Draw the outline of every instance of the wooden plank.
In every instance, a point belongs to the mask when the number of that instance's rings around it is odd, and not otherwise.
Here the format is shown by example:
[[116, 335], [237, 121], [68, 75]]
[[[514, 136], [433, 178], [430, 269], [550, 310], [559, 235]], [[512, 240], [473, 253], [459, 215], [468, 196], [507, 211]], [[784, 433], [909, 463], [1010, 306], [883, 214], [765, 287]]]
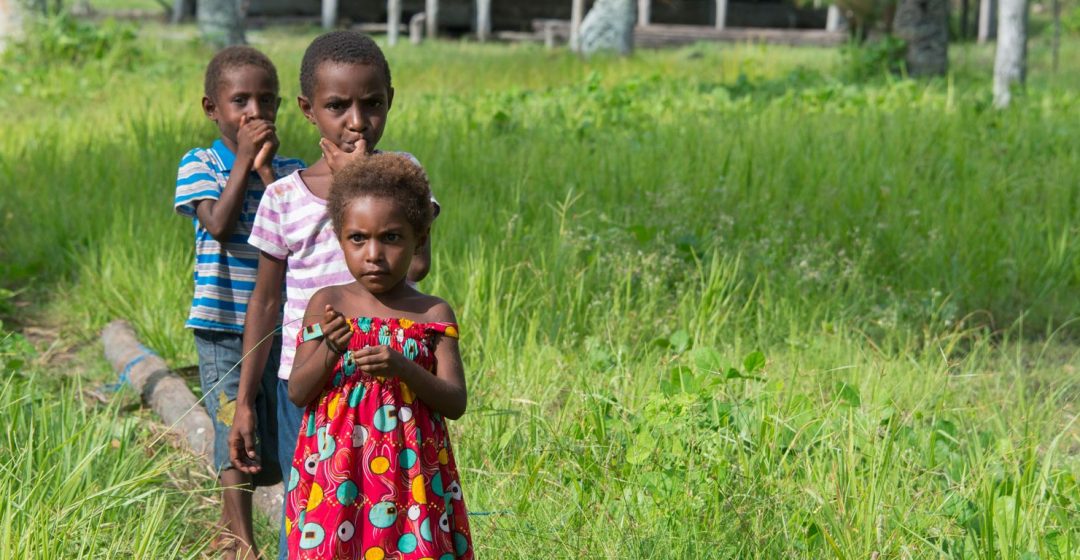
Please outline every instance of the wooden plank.
[[[642, 47], [672, 46], [702, 41], [768, 43], [774, 44], [820, 46], [837, 46], [842, 44], [848, 39], [844, 31], [829, 31], [821, 29], [805, 30], [774, 29], [768, 28], [733, 28], [719, 29], [709, 26], [700, 26], [665, 24], [654, 24], [635, 28], [635, 46]], [[568, 41], [570, 37], [570, 22], [562, 20], [536, 19], [532, 23], [535, 32], [541, 39], [546, 28], [559, 40]]]

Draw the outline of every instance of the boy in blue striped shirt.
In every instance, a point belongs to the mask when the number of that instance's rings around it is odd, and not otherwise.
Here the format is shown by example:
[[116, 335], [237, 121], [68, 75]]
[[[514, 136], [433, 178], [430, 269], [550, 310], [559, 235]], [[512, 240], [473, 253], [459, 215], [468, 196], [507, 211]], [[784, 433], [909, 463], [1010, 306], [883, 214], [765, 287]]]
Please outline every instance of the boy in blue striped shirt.
[[280, 479], [280, 469], [276, 464], [276, 386], [280, 336], [266, 343], [277, 343], [265, 368], [261, 392], [256, 403], [259, 449], [264, 468], [256, 478], [232, 468], [226, 439], [232, 423], [240, 371], [237, 365], [242, 358], [242, 336], [247, 303], [255, 282], [259, 252], [247, 242], [265, 186], [305, 166], [302, 161], [277, 157], [278, 142], [274, 123], [280, 102], [278, 77], [273, 63], [262, 53], [250, 47], [228, 47], [215, 55], [206, 69], [202, 107], [207, 117], [217, 125], [221, 135], [210, 148], [193, 148], [180, 161], [173, 209], [193, 220], [195, 243], [194, 296], [186, 327], [193, 329], [198, 353], [200, 377], [204, 403], [214, 424], [214, 461], [223, 489], [222, 535], [217, 544], [239, 558], [258, 558], [252, 530], [251, 484], [271, 484]]

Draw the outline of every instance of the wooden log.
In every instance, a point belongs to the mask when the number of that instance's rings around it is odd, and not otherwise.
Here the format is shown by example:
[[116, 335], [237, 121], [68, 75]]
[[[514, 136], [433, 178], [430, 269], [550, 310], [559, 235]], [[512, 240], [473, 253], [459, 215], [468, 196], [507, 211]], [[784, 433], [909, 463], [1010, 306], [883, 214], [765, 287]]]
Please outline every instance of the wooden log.
[[387, 37], [388, 45], [393, 46], [397, 44], [400, 30], [401, 10], [401, 0], [387, 0]]
[[428, 38], [433, 39], [437, 37], [438, 29], [439, 7], [439, 0], [425, 0], [425, 17], [426, 31]]
[[491, 0], [476, 0], [476, 30], [477, 39], [481, 42], [487, 41], [491, 33]]
[[[183, 380], [169, 369], [163, 360], [140, 343], [130, 325], [124, 321], [113, 321], [106, 326], [101, 335], [105, 357], [117, 372], [124, 374], [133, 388], [172, 431], [181, 437], [187, 448], [212, 470], [213, 443], [214, 435], [210, 417]], [[283, 486], [279, 483], [272, 486], [257, 487], [253, 497], [254, 506], [275, 522], [281, 518], [283, 503]]]
[[572, 0], [571, 16], [568, 41], [571, 52], [580, 52], [580, 34], [581, 24], [584, 14], [584, 0]]

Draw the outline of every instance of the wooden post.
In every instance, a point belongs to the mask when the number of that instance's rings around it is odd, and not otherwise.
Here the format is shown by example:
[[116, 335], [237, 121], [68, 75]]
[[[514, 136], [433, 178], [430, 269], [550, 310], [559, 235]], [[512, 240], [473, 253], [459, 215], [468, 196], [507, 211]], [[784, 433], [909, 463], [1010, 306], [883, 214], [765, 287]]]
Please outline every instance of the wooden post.
[[715, 25], [716, 29], [725, 29], [726, 26], [727, 0], [715, 0], [716, 10], [716, 16]]
[[651, 21], [651, 4], [650, 0], [638, 0], [638, 26], [644, 27], [650, 25]]
[[438, 0], [426, 0], [425, 15], [426, 31], [428, 38], [433, 39], [437, 36], [438, 30], [439, 4]]
[[571, 21], [570, 26], [569, 47], [572, 52], [580, 52], [580, 31], [584, 10], [584, 0], [572, 0]]
[[827, 11], [826, 31], [835, 32], [841, 30], [843, 19], [843, 17], [839, 9], [835, 4], [830, 4]]
[[401, 0], [387, 0], [387, 37], [388, 45], [393, 46], [397, 44], [399, 36], [401, 17]]
[[476, 16], [476, 31], [477, 37], [480, 42], [485, 42], [488, 38], [491, 32], [491, 0], [476, 0], [477, 13]]
[[415, 45], [419, 45], [422, 41], [425, 21], [427, 16], [422, 12], [416, 14], [410, 19], [409, 26], [409, 30], [410, 42]]
[[979, 7], [977, 42], [984, 43], [995, 37], [996, 19], [996, 6], [997, 2], [994, 0], [980, 0]]
[[338, 0], [322, 0], [322, 27], [327, 30], [332, 29], [337, 26], [338, 4]]
[[555, 32], [553, 24], [548, 23], [543, 26], [544, 45], [549, 50], [554, 48], [555, 44]]

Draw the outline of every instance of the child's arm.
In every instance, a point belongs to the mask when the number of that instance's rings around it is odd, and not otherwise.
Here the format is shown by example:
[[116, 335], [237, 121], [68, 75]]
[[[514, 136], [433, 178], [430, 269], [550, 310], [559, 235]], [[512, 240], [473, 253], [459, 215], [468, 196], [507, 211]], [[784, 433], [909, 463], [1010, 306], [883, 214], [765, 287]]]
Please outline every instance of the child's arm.
[[257, 472], [261, 469], [255, 443], [256, 425], [254, 405], [273, 340], [281, 309], [282, 286], [285, 275], [285, 261], [261, 252], [259, 261], [255, 286], [248, 304], [243, 334], [242, 357], [235, 413], [228, 438], [231, 462], [236, 469], [249, 474]]
[[267, 174], [267, 165], [272, 159], [272, 150], [276, 150], [276, 138], [273, 123], [262, 119], [252, 120], [243, 117], [241, 126], [237, 134], [238, 147], [233, 167], [226, 185], [218, 199], [206, 199], [196, 202], [196, 214], [200, 222], [213, 238], [220, 242], [226, 242], [232, 234], [241, 210], [248, 185], [248, 176], [253, 169], [259, 169], [260, 176], [265, 182], [273, 173]]
[[427, 239], [414, 256], [411, 263], [409, 271], [407, 275], [408, 279], [413, 282], [419, 282], [425, 278], [430, 270], [431, 256], [431, 240], [430, 231]]
[[322, 315], [322, 320], [317, 324], [322, 334], [303, 342], [298, 346], [288, 386], [288, 397], [295, 405], [303, 407], [315, 400], [322, 392], [338, 360], [348, 345], [352, 332], [345, 318], [330, 305], [326, 288], [316, 293], [309, 302], [305, 315], [304, 333], [310, 324], [306, 318]]
[[[457, 339], [449, 336], [439, 336], [435, 351], [438, 365], [434, 375], [387, 346], [366, 347], [355, 354], [355, 362], [359, 368], [370, 375], [383, 376], [396, 376], [407, 384], [411, 390], [433, 410], [450, 419], [459, 419], [467, 408], [467, 391]], [[431, 310], [431, 320], [441, 322], [457, 322], [453, 312], [444, 301]]]

